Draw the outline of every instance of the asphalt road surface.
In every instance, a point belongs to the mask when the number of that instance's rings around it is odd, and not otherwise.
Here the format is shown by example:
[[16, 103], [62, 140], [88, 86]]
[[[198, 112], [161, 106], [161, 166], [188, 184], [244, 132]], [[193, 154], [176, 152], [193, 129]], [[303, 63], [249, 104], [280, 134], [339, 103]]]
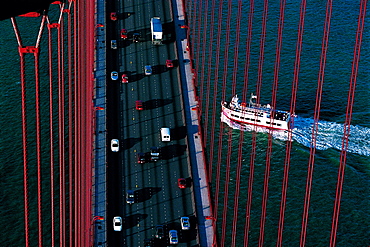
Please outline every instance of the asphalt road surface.
[[[179, 246], [197, 246], [196, 220], [194, 214], [192, 189], [186, 141], [186, 129], [184, 124], [175, 47], [175, 33], [172, 19], [170, 0], [119, 0], [117, 1], [107, 1], [107, 42], [117, 39], [118, 49], [114, 50], [107, 43], [107, 144], [110, 148], [110, 140], [115, 138], [120, 140], [120, 151], [114, 154], [108, 147], [107, 154], [107, 174], [108, 199], [107, 212], [108, 246], [144, 246], [145, 241], [150, 241], [153, 246], [169, 246], [168, 230], [178, 230]], [[155, 46], [151, 44], [150, 17], [159, 16], [162, 21], [164, 34], [163, 45]], [[137, 153], [147, 153], [152, 146], [161, 147], [161, 157], [160, 161], [141, 164], [137, 163]], [[160, 138], [160, 130], [163, 126], [171, 129], [171, 142], [162, 142]], [[123, 227], [121, 232], [113, 231], [113, 216], [121, 216], [123, 220]], [[191, 230], [181, 230], [180, 216], [190, 216]], [[155, 225], [163, 225], [165, 230], [165, 237], [161, 239], [155, 239]], [[177, 178], [187, 178], [190, 188], [180, 189], [177, 185]], [[126, 196], [127, 190], [134, 190], [135, 204], [126, 204]], [[132, 33], [140, 33], [142, 40], [138, 43], [132, 43]], [[142, 100], [145, 110], [135, 110], [135, 100]], [[153, 69], [153, 74], [149, 76], [144, 73], [144, 65], [151, 65]], [[110, 80], [110, 71], [117, 71], [119, 75], [119, 81]], [[129, 38], [125, 40], [120, 38], [120, 32], [123, 28], [127, 29]], [[168, 59], [174, 60], [174, 68], [167, 69], [164, 62]], [[121, 74], [127, 74], [130, 82], [126, 84], [121, 83]], [[118, 21], [110, 20], [110, 12], [117, 12]]]

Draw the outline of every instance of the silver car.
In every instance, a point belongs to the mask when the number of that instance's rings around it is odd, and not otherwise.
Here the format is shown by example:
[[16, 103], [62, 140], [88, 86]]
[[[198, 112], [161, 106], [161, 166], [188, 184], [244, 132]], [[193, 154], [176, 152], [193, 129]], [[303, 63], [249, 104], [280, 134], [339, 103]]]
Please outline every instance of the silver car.
[[152, 69], [151, 65], [148, 65], [144, 66], [145, 75], [152, 75]]
[[114, 71], [112, 71], [111, 74], [111, 79], [114, 80], [118, 80], [118, 72]]
[[182, 230], [189, 230], [190, 228], [190, 224], [189, 217], [181, 217], [180, 222], [181, 220], [181, 224]]
[[177, 230], [170, 230], [169, 233], [169, 240], [170, 244], [178, 244], [178, 239]]
[[117, 41], [115, 40], [111, 40], [111, 49], [117, 49]]

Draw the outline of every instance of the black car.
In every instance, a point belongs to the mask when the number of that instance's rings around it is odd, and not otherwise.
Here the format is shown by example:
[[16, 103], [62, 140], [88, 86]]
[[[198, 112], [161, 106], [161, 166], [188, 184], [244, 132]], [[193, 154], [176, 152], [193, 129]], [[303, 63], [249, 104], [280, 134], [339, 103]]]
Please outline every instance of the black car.
[[138, 153], [137, 156], [137, 162], [140, 164], [142, 164], [146, 163], [147, 159], [146, 158], [146, 154], [144, 153]]
[[150, 152], [150, 161], [154, 161], [155, 162], [159, 160], [160, 158], [160, 149], [157, 147], [151, 147]]
[[159, 239], [162, 239], [164, 236], [164, 230], [163, 225], [157, 225], [155, 229], [156, 230], [155, 237]]
[[134, 33], [133, 36], [133, 42], [139, 42], [140, 40], [140, 34], [138, 33]]
[[126, 202], [129, 204], [133, 204], [135, 202], [135, 198], [134, 191], [132, 190], [127, 190], [126, 198]]

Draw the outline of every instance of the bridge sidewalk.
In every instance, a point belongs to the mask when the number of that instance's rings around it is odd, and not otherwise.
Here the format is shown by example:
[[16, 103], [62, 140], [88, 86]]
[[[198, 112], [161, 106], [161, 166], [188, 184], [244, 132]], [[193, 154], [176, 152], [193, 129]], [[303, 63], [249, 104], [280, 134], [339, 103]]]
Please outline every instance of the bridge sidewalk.
[[204, 157], [204, 152], [199, 128], [198, 103], [196, 97], [196, 90], [193, 83], [194, 74], [192, 73], [191, 58], [188, 49], [187, 30], [183, 0], [172, 0], [172, 8], [174, 20], [174, 24], [176, 33], [176, 45], [180, 70], [179, 69], [183, 99], [183, 106], [185, 114], [185, 121], [188, 133], [188, 144], [191, 168], [191, 172], [193, 177], [193, 185], [195, 200], [195, 209], [198, 222], [199, 242], [200, 246], [213, 246], [214, 233], [212, 215], [212, 208], [210, 196], [210, 190], [207, 175], [206, 165]]

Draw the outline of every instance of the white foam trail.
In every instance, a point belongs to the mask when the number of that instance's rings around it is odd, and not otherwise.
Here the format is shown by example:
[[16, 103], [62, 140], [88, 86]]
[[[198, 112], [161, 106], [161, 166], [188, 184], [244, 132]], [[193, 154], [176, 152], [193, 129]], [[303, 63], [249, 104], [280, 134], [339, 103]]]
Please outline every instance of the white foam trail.
[[[325, 121], [318, 121], [318, 133], [316, 139], [316, 149], [321, 150], [332, 148], [339, 150], [342, 150], [342, 142], [344, 126], [341, 124]], [[350, 125], [350, 134], [347, 152], [368, 156], [370, 156], [370, 128], [359, 126]], [[308, 118], [296, 117], [294, 121], [294, 126], [292, 139], [305, 146], [310, 148], [312, 141], [312, 129], [314, 121], [312, 118]], [[221, 121], [227, 124], [232, 128], [244, 131], [254, 131], [265, 133], [269, 132], [268, 128], [257, 127], [250, 125], [244, 126], [232, 121], [221, 114]], [[272, 134], [274, 138], [285, 141], [287, 140], [287, 133], [283, 131], [273, 131]]]

